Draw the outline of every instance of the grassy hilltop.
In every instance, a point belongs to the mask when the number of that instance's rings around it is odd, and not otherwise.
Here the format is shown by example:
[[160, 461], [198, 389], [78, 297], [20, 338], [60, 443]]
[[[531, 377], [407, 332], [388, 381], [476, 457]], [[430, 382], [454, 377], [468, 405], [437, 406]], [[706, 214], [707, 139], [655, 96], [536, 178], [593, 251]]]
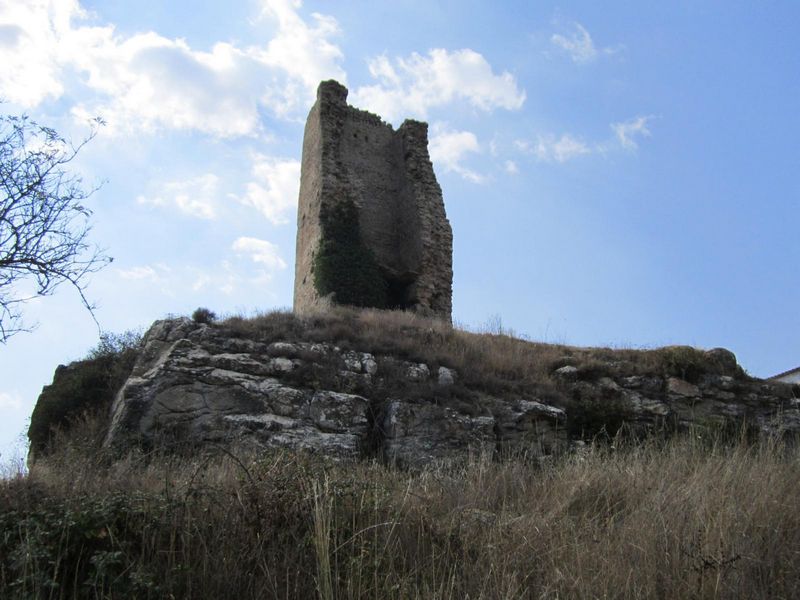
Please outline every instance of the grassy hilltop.
[[[699, 428], [682, 434], [635, 440], [625, 430], [603, 430], [578, 451], [542, 459], [521, 455], [499, 460], [485, 454], [409, 472], [371, 461], [340, 463], [301, 453], [261, 453], [218, 446], [186, 452], [135, 449], [114, 458], [101, 446], [107, 425], [102, 410], [64, 417], [72, 425], [45, 439], [47, 450], [26, 475], [10, 475], [0, 483], [0, 598], [796, 598], [800, 593], [800, 571], [794, 567], [800, 548], [800, 515], [795, 507], [800, 487], [800, 455], [791, 440], [750, 442], [747, 435]], [[531, 343], [501, 332], [474, 334], [404, 314], [341, 310], [332, 315], [301, 318], [279, 312], [254, 319], [232, 318], [217, 325], [257, 339], [323, 340], [379, 354], [387, 353], [458, 369], [464, 386], [499, 394], [532, 391], [566, 403], [553, 372], [569, 363], [586, 382], [613, 373], [613, 369], [695, 378], [716, 368], [703, 352], [682, 348], [642, 351], [574, 348]], [[111, 374], [104, 384], [91, 377], [94, 404], [105, 407], [130, 360], [131, 342], [103, 347], [79, 368], [96, 375], [100, 359]]]

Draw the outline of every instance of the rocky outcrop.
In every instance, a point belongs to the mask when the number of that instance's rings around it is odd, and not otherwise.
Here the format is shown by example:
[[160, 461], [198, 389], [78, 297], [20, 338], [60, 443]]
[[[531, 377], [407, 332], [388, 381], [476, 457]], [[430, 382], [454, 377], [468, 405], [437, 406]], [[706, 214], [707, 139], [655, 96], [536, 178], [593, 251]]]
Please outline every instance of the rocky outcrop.
[[404, 361], [396, 357], [344, 349], [328, 343], [274, 341], [270, 343], [238, 338], [222, 328], [181, 319], [158, 321], [146, 335], [137, 364], [113, 403], [107, 445], [123, 447], [166, 438], [201, 444], [209, 442], [247, 444], [258, 447], [302, 449], [338, 458], [375, 457], [406, 466], [420, 466], [435, 460], [458, 458], [481, 452], [543, 456], [565, 450], [572, 442], [615, 430], [622, 422], [638, 433], [660, 428], [714, 427], [745, 424], [765, 436], [800, 432], [800, 408], [792, 386], [738, 377], [739, 368], [734, 358], [728, 374], [707, 374], [692, 382], [676, 377], [633, 375], [604, 376], [592, 381], [579, 378], [580, 370], [570, 366], [554, 369], [557, 393], [547, 400], [528, 394], [498, 397], [462, 386], [458, 372], [447, 367]]
[[213, 442], [248, 441], [267, 447], [303, 448], [338, 457], [353, 457], [359, 455], [359, 447], [369, 428], [368, 401], [360, 396], [332, 391], [296, 387], [283, 383], [282, 379], [306, 363], [325, 360], [334, 350], [326, 345], [277, 343], [265, 344], [227, 337], [208, 325], [198, 325], [187, 319], [157, 322], [145, 337], [142, 356], [114, 402], [107, 442], [112, 445], [125, 445], [164, 437], [201, 443]]
[[373, 456], [404, 465], [419, 466], [433, 460], [462, 457], [471, 452], [509, 450], [539, 454], [550, 453], [567, 442], [564, 410], [527, 399], [501, 399], [481, 394], [479, 403], [442, 399], [458, 377], [451, 369], [342, 349], [331, 344], [274, 342], [260, 343], [231, 336], [223, 329], [182, 319], [157, 322], [145, 336], [140, 359], [114, 401], [106, 444], [113, 446], [147, 443], [166, 438], [202, 444], [210, 442], [302, 449], [338, 458]]

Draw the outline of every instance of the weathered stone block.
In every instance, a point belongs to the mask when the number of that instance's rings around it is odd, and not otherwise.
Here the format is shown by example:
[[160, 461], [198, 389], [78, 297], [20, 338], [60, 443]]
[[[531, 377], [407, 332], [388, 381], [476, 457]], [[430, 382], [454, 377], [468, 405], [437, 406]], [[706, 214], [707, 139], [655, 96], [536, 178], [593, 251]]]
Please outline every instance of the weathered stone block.
[[389, 403], [382, 427], [385, 436], [384, 450], [386, 457], [390, 462], [413, 467], [423, 466], [434, 460], [442, 460], [466, 457], [468, 451], [479, 453], [488, 449], [493, 451], [495, 444], [494, 426], [496, 421], [492, 415], [472, 416], [421, 399], [419, 402], [393, 401]]

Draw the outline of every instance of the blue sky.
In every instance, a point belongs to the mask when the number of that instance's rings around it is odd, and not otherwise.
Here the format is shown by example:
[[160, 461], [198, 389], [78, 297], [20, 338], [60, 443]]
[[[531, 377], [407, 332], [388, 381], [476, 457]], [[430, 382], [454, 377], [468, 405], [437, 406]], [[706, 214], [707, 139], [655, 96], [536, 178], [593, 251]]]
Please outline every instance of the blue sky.
[[[791, 266], [798, 264], [800, 96], [800, 5], [794, 2], [502, 2], [411, 0], [368, 2], [265, 0], [186, 2], [99, 0], [0, 0], [0, 94], [5, 114], [26, 113], [77, 140], [88, 133], [87, 119], [100, 115], [108, 123], [72, 165], [89, 183], [106, 181], [92, 199], [94, 240], [116, 260], [93, 278], [87, 291], [103, 329], [115, 332], [145, 327], [167, 314], [187, 314], [200, 305], [226, 315], [291, 306], [296, 206], [303, 124], [319, 80], [334, 77], [349, 86], [351, 104], [376, 112], [397, 126], [408, 116], [430, 122], [430, 149], [454, 232], [454, 320], [472, 328], [495, 322], [538, 340], [570, 344], [645, 347], [673, 344], [731, 348], [751, 375], [766, 376], [800, 365], [800, 284]], [[6, 457], [25, 427], [36, 398], [58, 364], [79, 358], [97, 342], [97, 329], [74, 292], [64, 286], [56, 295], [30, 303], [25, 319], [38, 327], [0, 346], [0, 452]]]

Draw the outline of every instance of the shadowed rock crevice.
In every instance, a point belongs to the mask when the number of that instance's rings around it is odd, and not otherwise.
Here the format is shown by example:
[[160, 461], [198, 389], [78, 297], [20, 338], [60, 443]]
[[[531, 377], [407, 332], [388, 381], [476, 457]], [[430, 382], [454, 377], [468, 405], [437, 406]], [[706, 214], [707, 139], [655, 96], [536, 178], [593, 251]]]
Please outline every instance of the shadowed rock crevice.
[[395, 277], [389, 276], [385, 277], [387, 286], [386, 299], [386, 308], [391, 309], [408, 309], [414, 307], [413, 289], [416, 281], [412, 275], [406, 275]]

